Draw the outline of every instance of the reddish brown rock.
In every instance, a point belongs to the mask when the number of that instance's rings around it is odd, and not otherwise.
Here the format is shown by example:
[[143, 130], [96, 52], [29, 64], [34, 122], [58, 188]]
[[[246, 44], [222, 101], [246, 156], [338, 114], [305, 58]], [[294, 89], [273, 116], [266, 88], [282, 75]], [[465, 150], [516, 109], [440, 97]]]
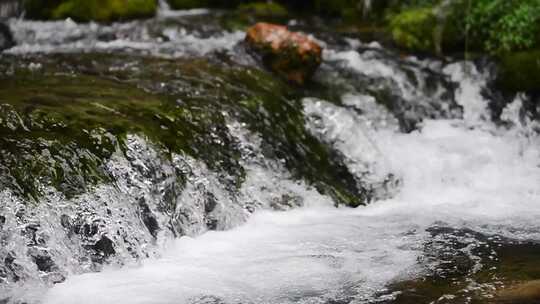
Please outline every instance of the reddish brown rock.
[[292, 82], [301, 85], [312, 76], [322, 61], [322, 49], [320, 45], [305, 35], [300, 33], [290, 31], [284, 26], [266, 23], [258, 23], [248, 29], [245, 40], [249, 46], [261, 56], [264, 64], [272, 70]]

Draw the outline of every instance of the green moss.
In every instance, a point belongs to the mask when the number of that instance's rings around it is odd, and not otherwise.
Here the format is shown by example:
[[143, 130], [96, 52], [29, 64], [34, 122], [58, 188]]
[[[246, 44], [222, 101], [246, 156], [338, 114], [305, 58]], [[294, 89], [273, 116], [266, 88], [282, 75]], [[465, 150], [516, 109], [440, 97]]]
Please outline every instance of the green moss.
[[53, 10], [59, 6], [64, 0], [52, 0], [48, 1], [38, 0], [24, 0], [25, 12], [27, 18], [34, 19], [46, 19], [51, 18]]
[[171, 7], [175, 9], [212, 8], [237, 8], [256, 15], [264, 17], [281, 17], [287, 15], [287, 9], [291, 9], [298, 13], [303, 14], [308, 13], [317, 14], [325, 16], [338, 17], [357, 18], [360, 12], [357, 0], [307, 0], [289, 1], [279, 0], [262, 2], [264, 1], [220, 0], [168, 0]]
[[257, 2], [255, 1], [231, 0], [168, 0], [168, 2], [172, 8], [180, 10], [184, 9], [205, 8], [236, 8], [239, 4], [251, 2]]
[[509, 91], [540, 91], [540, 50], [534, 51], [516, 52], [503, 55], [500, 58], [500, 70], [497, 82], [499, 87]]
[[320, 14], [331, 16], [338, 16], [342, 17], [345, 15], [349, 15], [353, 12], [357, 10], [358, 1], [352, 0], [313, 0], [311, 5], [314, 7], [316, 12]]
[[177, 10], [186, 9], [201, 8], [208, 7], [209, 5], [209, 1], [199, 0], [168, 0], [169, 3], [173, 9], [179, 9]]
[[274, 18], [282, 18], [287, 17], [288, 13], [287, 9], [283, 6], [275, 2], [257, 2], [253, 3], [249, 3], [240, 5], [237, 9], [239, 13], [244, 14], [249, 14], [261, 18], [267, 17]]
[[434, 30], [437, 23], [437, 20], [431, 8], [419, 8], [417, 9], [407, 10], [392, 17], [390, 24], [390, 28], [394, 42], [400, 47], [417, 51], [435, 51]]
[[56, 19], [71, 18], [78, 21], [99, 21], [106, 22], [118, 20], [125, 20], [150, 17], [154, 15], [157, 9], [157, 0], [57, 0], [53, 1], [29, 0], [25, 4], [29, 17], [39, 19]]
[[[41, 184], [49, 184], [69, 195], [80, 193], [95, 183], [109, 179], [103, 165], [115, 150], [123, 150], [125, 134], [139, 134], [149, 139], [168, 157], [171, 152], [187, 154], [205, 162], [212, 170], [225, 173], [231, 188], [240, 186], [244, 178], [244, 171], [240, 163], [241, 154], [236, 141], [228, 132], [227, 121], [232, 118], [243, 123], [263, 138], [263, 150], [266, 157], [282, 161], [296, 178], [302, 178], [342, 203], [355, 206], [364, 202], [365, 197], [337, 153], [310, 135], [306, 129], [298, 92], [270, 74], [256, 69], [237, 66], [223, 66], [209, 63], [205, 60], [170, 60], [94, 54], [79, 54], [75, 56], [50, 56], [41, 60], [44, 68], [39, 73], [17, 68], [13, 74], [0, 76], [0, 103], [6, 111], [0, 113], [0, 152], [4, 157], [0, 161], [0, 176], [12, 176], [15, 180], [0, 180], [0, 184], [30, 196], [39, 196]], [[21, 66], [21, 57], [0, 58], [0, 66], [8, 70], [9, 65]], [[137, 69], [110, 71], [108, 67], [127, 62], [135, 65]], [[81, 72], [66, 76], [63, 72], [67, 67]]]

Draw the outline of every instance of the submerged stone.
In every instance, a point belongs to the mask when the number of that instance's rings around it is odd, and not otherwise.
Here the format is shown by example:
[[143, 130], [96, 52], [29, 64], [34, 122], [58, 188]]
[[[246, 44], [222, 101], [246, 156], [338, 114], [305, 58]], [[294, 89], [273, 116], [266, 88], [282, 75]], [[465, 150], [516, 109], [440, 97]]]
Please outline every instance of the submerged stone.
[[289, 81], [301, 85], [305, 83], [315, 72], [322, 61], [322, 47], [316, 42], [304, 34], [289, 31], [287, 27], [279, 25], [266, 23], [258, 23], [248, 29], [245, 40], [249, 46], [251, 48], [262, 57], [263, 63], [269, 68]]
[[497, 294], [493, 303], [504, 304], [529, 304], [540, 303], [540, 280], [534, 280], [526, 282], [512, 285], [506, 288], [500, 290]]
[[388, 28], [394, 43], [399, 47], [410, 51], [441, 55], [443, 51], [462, 50], [464, 42], [464, 34], [457, 23], [455, 19], [460, 17], [456, 13], [458, 10], [442, 3], [440, 6], [415, 8], [407, 9], [391, 16], [389, 20]]

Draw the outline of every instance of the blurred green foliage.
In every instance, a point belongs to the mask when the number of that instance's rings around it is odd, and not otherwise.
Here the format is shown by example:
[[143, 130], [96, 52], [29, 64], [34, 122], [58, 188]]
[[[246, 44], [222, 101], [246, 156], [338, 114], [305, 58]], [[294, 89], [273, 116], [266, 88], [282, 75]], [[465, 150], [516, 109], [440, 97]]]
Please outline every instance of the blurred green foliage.
[[465, 20], [472, 39], [483, 42], [482, 48], [491, 53], [498, 54], [515, 51], [531, 49], [539, 46], [540, 34], [540, 0], [476, 0], [472, 2], [470, 10]]
[[157, 9], [157, 0], [52, 0], [48, 1], [40, 0], [26, 0], [25, 5], [27, 16], [33, 19], [58, 19], [71, 18], [77, 21], [96, 21], [107, 22], [119, 20], [126, 20], [150, 17], [154, 15]]
[[[526, 50], [536, 48], [540, 45], [540, 0], [408, 0], [392, 4], [388, 11], [398, 11], [390, 19], [390, 24], [395, 24], [406, 17], [411, 18], [411, 13], [421, 8], [430, 9], [435, 12], [440, 7], [444, 5], [447, 10], [445, 14], [447, 18], [446, 22], [460, 29], [464, 34], [452, 37], [456, 39], [469, 39], [472, 50], [484, 51], [496, 55], [503, 54], [509, 52]], [[422, 26], [433, 22], [422, 15], [418, 15], [418, 19], [405, 23], [401, 22], [403, 26], [415, 27]], [[415, 31], [411, 28], [406, 29], [410, 31]]]

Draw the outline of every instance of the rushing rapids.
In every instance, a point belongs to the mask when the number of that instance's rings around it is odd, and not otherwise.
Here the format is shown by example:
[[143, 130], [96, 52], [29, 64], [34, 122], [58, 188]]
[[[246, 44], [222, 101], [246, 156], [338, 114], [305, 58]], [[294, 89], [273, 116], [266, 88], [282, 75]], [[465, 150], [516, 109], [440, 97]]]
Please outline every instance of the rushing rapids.
[[323, 64], [305, 89], [288, 85], [266, 71], [248, 55], [242, 43], [244, 33], [229, 29], [223, 12], [162, 10], [155, 19], [110, 25], [78, 24], [72, 21], [40, 22], [12, 19], [8, 23], [18, 44], [0, 55], [0, 153], [0, 303], [174, 303], [490, 303], [497, 289], [520, 280], [537, 280], [540, 235], [540, 142], [538, 120], [527, 111], [528, 96], [520, 95], [504, 98], [491, 87], [493, 69], [485, 62], [450, 62], [401, 56], [378, 45], [327, 33], [332, 29], [295, 22], [294, 26], [315, 36], [325, 48]]

